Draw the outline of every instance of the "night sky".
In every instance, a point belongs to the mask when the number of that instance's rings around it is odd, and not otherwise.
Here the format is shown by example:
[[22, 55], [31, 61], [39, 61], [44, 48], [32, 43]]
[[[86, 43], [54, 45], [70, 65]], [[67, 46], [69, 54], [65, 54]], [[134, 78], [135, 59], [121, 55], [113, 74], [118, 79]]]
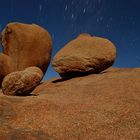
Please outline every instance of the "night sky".
[[[63, 47], [66, 43], [74, 38], [81, 33], [89, 33], [93, 35], [107, 38], [111, 40], [116, 45], [117, 49], [117, 59], [114, 65], [116, 67], [140, 67], [140, 0], [1, 0], [0, 5], [0, 32], [4, 28], [7, 23], [12, 22], [35, 23], [40, 25], [48, 30], [52, 36], [53, 40], [53, 49], [52, 58], [55, 53]], [[50, 78], [58, 76], [51, 67], [51, 64], [46, 74], [45, 79], [50, 79]]]

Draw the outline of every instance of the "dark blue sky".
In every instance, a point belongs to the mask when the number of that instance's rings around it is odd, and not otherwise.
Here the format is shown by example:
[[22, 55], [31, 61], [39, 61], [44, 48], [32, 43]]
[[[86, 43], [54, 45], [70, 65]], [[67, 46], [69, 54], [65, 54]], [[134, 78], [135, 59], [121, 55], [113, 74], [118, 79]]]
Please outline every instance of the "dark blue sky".
[[[91, 33], [92, 35], [104, 37], [109, 39], [114, 42], [117, 48], [118, 53], [117, 55], [117, 59], [114, 65], [116, 67], [140, 67], [140, 1], [138, 0], [1, 0], [0, 7], [0, 30], [2, 30], [8, 22], [12, 22], [35, 23], [40, 25], [48, 29], [53, 38], [53, 55], [65, 45], [69, 41], [76, 37], [79, 34], [84, 32]], [[47, 79], [58, 76], [50, 66], [45, 77]]]

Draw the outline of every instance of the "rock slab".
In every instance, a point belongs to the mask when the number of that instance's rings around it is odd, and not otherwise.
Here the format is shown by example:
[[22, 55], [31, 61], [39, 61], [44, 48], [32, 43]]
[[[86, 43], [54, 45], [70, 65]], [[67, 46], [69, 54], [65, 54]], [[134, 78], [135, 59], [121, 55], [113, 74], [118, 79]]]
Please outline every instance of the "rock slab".
[[140, 68], [130, 69], [121, 69], [117, 68], [113, 69], [112, 68], [107, 70], [100, 74], [92, 74], [87, 76], [74, 78], [65, 81], [65, 80], [57, 78], [47, 81], [37, 87], [33, 92], [41, 95], [37, 96], [21, 97], [5, 96], [2, 94], [0, 94], [0, 140], [23, 140], [27, 139], [34, 140], [98, 140], [140, 140], [140, 72]]

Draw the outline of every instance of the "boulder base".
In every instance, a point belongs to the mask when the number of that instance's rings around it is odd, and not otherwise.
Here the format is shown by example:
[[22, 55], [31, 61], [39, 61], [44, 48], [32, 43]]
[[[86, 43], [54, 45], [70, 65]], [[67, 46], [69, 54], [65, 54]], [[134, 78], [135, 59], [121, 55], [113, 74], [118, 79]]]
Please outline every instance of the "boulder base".
[[93, 74], [87, 76], [74, 78], [69, 80], [56, 79], [56, 78], [45, 82], [37, 87], [32, 93], [40, 95], [37, 96], [20, 97], [6, 96], [0, 93], [0, 139], [3, 140], [48, 140], [105, 140], [129, 140], [140, 139], [140, 68], [132, 69], [116, 69], [109, 69], [102, 73], [97, 75]]

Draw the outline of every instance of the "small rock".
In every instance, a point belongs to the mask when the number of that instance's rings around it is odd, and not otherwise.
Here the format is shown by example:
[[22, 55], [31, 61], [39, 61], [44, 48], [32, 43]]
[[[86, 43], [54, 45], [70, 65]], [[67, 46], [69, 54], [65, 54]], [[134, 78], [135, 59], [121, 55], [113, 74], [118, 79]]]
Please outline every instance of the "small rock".
[[27, 95], [39, 84], [43, 77], [43, 72], [37, 67], [30, 67], [28, 68], [27, 68], [23, 71], [19, 71], [8, 74], [4, 79], [2, 83], [2, 90], [5, 95], [12, 95], [10, 96], [19, 95]]
[[59, 73], [61, 77], [65, 78], [69, 78], [74, 77], [85, 75], [93, 73], [99, 73], [104, 70], [113, 65], [114, 62], [116, 57], [116, 49], [113, 43], [107, 39], [102, 38], [98, 37], [92, 37], [91, 35], [87, 34], [80, 34], [78, 37], [70, 42], [55, 55], [52, 65], [55, 70], [55, 71]]

